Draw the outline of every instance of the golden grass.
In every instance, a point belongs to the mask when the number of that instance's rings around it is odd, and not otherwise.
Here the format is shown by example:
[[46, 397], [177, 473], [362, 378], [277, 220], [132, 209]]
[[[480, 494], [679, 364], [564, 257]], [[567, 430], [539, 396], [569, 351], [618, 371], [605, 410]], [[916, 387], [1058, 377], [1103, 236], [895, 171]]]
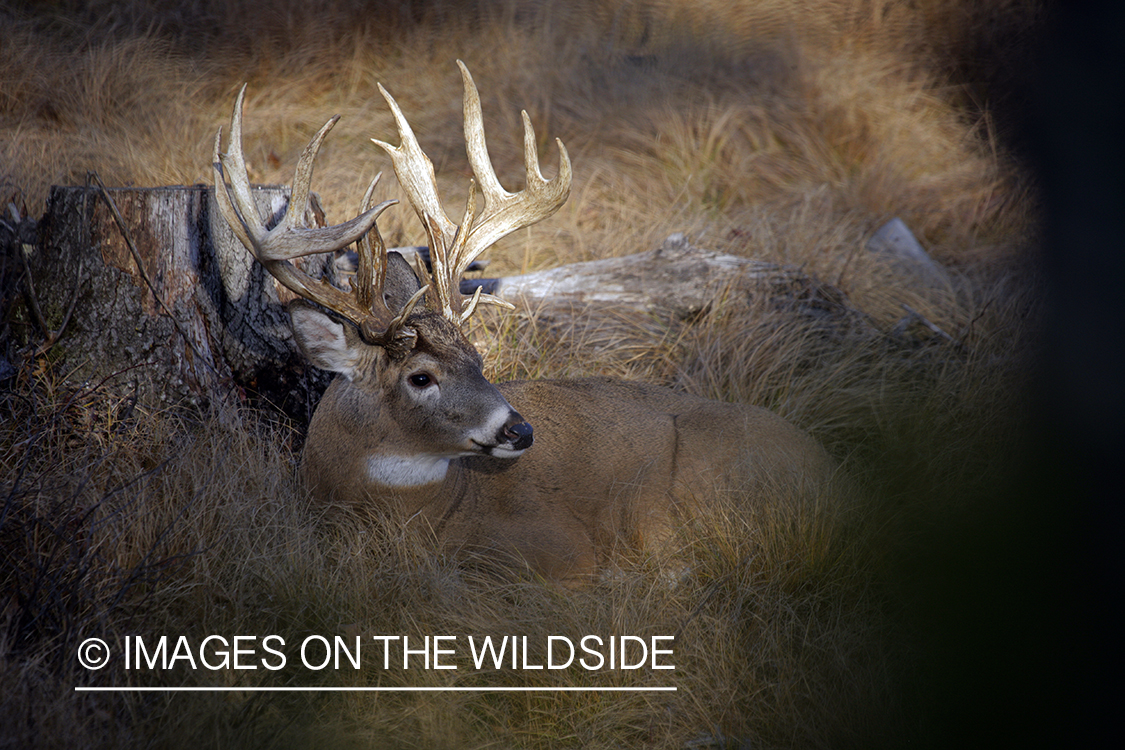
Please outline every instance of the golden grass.
[[[36, 215], [51, 184], [79, 183], [92, 168], [110, 185], [208, 182], [212, 140], [242, 82], [248, 82], [244, 141], [253, 181], [286, 183], [309, 136], [332, 114], [344, 115], [323, 148], [313, 183], [335, 222], [347, 218], [372, 174], [389, 166], [367, 139], [394, 132], [376, 82], [393, 92], [433, 158], [449, 207], [463, 201], [469, 172], [460, 138], [460, 83], [453, 60], [465, 59], [481, 89], [493, 160], [509, 189], [520, 187], [519, 108], [530, 112], [550, 175], [556, 135], [565, 141], [576, 166], [571, 200], [553, 219], [509, 237], [490, 253], [501, 275], [650, 249], [674, 231], [717, 250], [795, 265], [844, 292], [827, 324], [802, 301], [730, 297], [696, 325], [580, 319], [562, 332], [533, 319], [485, 318], [478, 330], [490, 379], [611, 374], [663, 383], [708, 396], [769, 406], [812, 432], [841, 460], [854, 486], [817, 508], [767, 504], [748, 509], [735, 493], [725, 511], [683, 528], [669, 556], [636, 560], [579, 593], [432, 554], [394, 518], [332, 520], [308, 505], [294, 478], [299, 431], [254, 420], [226, 427], [197, 415], [154, 413], [101, 385], [68, 383], [49, 360], [27, 361], [0, 391], [0, 549], [0, 717], [0, 744], [13, 746], [620, 747], [869, 747], [932, 738], [943, 720], [932, 686], [917, 671], [927, 646], [907, 616], [901, 563], [932, 542], [931, 533], [1003, 511], [1022, 421], [1018, 405], [1039, 302], [1025, 265], [1037, 228], [1032, 189], [959, 74], [971, 67], [966, 53], [990, 45], [989, 28], [1032, 31], [1041, 6], [1032, 0], [897, 3], [857, 0], [409, 3], [275, 3], [269, 14], [248, 2], [63, 2], [0, 8], [0, 183], [18, 190]], [[675, 672], [385, 671], [371, 650], [359, 672], [298, 670], [126, 672], [118, 661], [98, 674], [78, 669], [73, 655], [82, 638], [279, 633], [292, 645], [307, 635], [503, 635], [676, 634]], [[551, 693], [111, 695], [73, 693], [76, 685], [676, 685], [677, 693]], [[920, 290], [862, 248], [874, 229], [900, 216], [950, 272], [947, 286]], [[391, 244], [416, 244], [423, 236], [410, 212], [396, 208], [380, 226]], [[956, 340], [917, 334], [889, 336], [906, 303]], [[384, 194], [398, 198], [393, 176], [384, 179]]]

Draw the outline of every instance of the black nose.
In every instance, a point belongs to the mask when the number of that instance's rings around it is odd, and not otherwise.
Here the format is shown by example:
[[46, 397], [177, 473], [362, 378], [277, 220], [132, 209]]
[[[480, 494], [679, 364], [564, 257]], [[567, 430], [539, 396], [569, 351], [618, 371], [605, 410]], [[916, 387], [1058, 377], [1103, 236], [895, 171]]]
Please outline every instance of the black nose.
[[521, 421], [511, 425], [506, 425], [503, 432], [504, 439], [512, 444], [513, 450], [523, 450], [531, 446], [533, 442], [533, 428], [527, 421]]

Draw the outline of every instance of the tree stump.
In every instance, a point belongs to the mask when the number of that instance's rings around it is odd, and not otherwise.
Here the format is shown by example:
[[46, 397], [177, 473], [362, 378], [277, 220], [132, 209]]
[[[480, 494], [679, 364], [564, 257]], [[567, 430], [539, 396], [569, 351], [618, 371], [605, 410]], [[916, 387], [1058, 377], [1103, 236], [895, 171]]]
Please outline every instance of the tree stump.
[[[70, 378], [95, 382], [108, 378], [134, 387], [145, 402], [222, 406], [252, 395], [269, 400], [297, 418], [306, 418], [328, 377], [305, 365], [291, 338], [278, 286], [237, 240], [217, 210], [210, 185], [100, 190], [93, 187], [53, 187], [39, 230], [39, 245], [29, 254], [30, 284], [48, 329], [59, 327], [69, 305], [75, 305], [74, 315], [50, 355], [64, 360]], [[276, 224], [288, 206], [288, 187], [264, 186], [253, 190], [260, 210]], [[312, 257], [302, 260], [303, 269], [314, 275], [332, 274], [330, 258]], [[23, 338], [30, 342], [43, 333], [27, 329], [31, 317], [26, 309], [12, 318], [25, 321]], [[324, 224], [315, 199], [306, 220], [310, 226]]]

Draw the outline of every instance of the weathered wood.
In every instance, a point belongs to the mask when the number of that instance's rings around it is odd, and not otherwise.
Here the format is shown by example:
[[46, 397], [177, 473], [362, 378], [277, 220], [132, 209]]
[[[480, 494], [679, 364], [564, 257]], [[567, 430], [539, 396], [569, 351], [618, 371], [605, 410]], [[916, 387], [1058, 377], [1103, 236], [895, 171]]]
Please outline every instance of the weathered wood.
[[825, 343], [839, 342], [874, 331], [868, 318], [851, 305], [843, 291], [822, 282], [795, 267], [726, 254], [692, 245], [683, 234], [672, 234], [655, 250], [619, 257], [566, 265], [523, 275], [490, 279], [463, 279], [461, 293], [471, 295], [477, 286], [514, 304], [521, 313], [537, 320], [540, 330], [560, 339], [576, 338], [584, 347], [597, 349], [600, 355], [618, 350], [627, 361], [639, 347], [658, 345], [673, 329], [679, 337], [685, 327], [701, 321], [719, 304], [729, 311], [762, 305], [807, 330], [814, 330]]
[[528, 274], [494, 279], [484, 290], [545, 317], [566, 317], [578, 312], [608, 307], [625, 308], [660, 318], [690, 321], [705, 313], [719, 297], [735, 288], [742, 289], [758, 284], [777, 289], [808, 278], [795, 268], [716, 252], [694, 246], [681, 234], [673, 234], [657, 249], [627, 256], [573, 264]]
[[896, 217], [881, 226], [867, 242], [866, 247], [869, 252], [887, 259], [903, 281], [912, 286], [920, 288], [947, 288], [950, 284], [949, 276], [943, 267], [928, 254], [904, 222]]
[[[819, 317], [852, 315], [842, 292], [810, 277], [796, 267], [725, 254], [692, 245], [683, 234], [672, 234], [657, 249], [625, 256], [571, 264], [515, 276], [491, 278], [462, 278], [460, 293], [471, 296], [477, 288], [513, 303], [518, 309], [554, 325], [603, 313], [629, 313], [632, 318], [642, 316], [665, 322], [691, 322], [706, 314], [718, 300], [733, 294], [762, 294], [775, 299], [785, 298], [805, 308], [802, 312]], [[424, 247], [395, 248], [414, 265], [429, 264], [428, 249]], [[337, 270], [346, 276], [355, 272], [354, 251], [337, 261]], [[475, 263], [468, 270], [482, 270], [487, 261]]]

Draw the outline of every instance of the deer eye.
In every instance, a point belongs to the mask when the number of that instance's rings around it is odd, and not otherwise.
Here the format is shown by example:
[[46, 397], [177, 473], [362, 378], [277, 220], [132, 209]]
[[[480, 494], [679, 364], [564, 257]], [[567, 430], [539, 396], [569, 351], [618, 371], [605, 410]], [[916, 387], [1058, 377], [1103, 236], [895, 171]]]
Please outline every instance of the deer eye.
[[411, 385], [419, 389], [424, 388], [431, 384], [433, 380], [432, 376], [426, 372], [418, 372], [409, 376], [408, 379]]

